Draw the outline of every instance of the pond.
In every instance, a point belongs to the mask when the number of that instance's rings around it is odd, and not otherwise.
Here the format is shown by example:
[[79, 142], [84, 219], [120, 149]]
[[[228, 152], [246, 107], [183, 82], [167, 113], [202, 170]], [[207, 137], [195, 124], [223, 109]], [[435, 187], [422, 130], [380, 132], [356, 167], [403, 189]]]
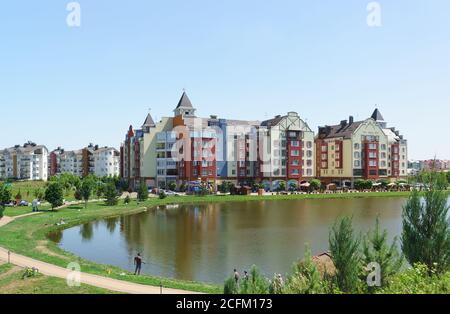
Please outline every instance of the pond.
[[144, 258], [143, 273], [152, 275], [220, 284], [236, 268], [241, 272], [249, 269], [254, 263], [268, 276], [278, 273], [284, 274], [290, 271], [294, 262], [303, 257], [306, 242], [310, 245], [313, 255], [328, 251], [329, 230], [337, 216], [352, 215], [356, 232], [366, 232], [374, 226], [376, 216], [380, 217], [381, 227], [388, 229], [390, 241], [401, 233], [401, 212], [406, 198], [389, 198], [327, 199], [232, 202], [194, 205], [161, 206], [142, 213], [96, 221], [51, 234], [50, 239], [56, 242], [61, 248], [91, 261], [117, 266], [133, 272], [133, 257], [140, 251]]

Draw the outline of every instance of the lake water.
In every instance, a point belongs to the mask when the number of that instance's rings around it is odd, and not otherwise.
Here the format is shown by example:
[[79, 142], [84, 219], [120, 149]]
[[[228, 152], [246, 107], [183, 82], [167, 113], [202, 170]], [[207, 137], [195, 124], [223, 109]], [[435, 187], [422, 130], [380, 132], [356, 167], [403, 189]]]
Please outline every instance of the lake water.
[[337, 217], [352, 214], [355, 228], [359, 232], [366, 232], [374, 226], [375, 220], [379, 214], [382, 227], [388, 230], [390, 239], [401, 234], [401, 211], [407, 199], [401, 198], [362, 198], [360, 199], [323, 199], [235, 202], [193, 205], [181, 205], [175, 208], [161, 206], [142, 213], [117, 218], [100, 220], [68, 229], [50, 236], [61, 248], [84, 258], [95, 262], [117, 266], [134, 272], [133, 258], [137, 252], [141, 252], [144, 258], [143, 273], [159, 276], [215, 283], [221, 283], [236, 267], [239, 271], [248, 270], [254, 263], [268, 276], [278, 273], [284, 274], [290, 271], [293, 262], [303, 257], [305, 243], [309, 244], [314, 255], [328, 250], [329, 229]]

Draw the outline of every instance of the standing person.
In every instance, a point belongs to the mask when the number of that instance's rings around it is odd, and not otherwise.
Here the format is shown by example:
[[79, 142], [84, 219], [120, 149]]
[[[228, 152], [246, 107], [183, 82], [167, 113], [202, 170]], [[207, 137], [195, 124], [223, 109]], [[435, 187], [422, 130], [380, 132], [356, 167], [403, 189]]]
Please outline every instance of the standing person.
[[136, 268], [135, 269], [135, 275], [140, 275], [141, 269], [143, 263], [146, 264], [143, 261], [140, 253], [138, 253], [136, 257], [134, 259], [134, 264]]
[[240, 276], [240, 275], [236, 269], [234, 269], [234, 276], [236, 284], [239, 284]]
[[244, 278], [243, 276], [244, 280], [248, 280], [249, 278], [248, 272], [246, 271], [244, 271]]

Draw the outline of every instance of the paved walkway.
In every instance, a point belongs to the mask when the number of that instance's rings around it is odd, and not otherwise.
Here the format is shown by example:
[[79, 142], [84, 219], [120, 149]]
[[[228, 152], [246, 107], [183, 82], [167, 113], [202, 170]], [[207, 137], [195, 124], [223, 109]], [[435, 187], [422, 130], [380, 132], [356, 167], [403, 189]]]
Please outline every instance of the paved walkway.
[[[81, 273], [80, 278], [81, 283], [122, 293], [137, 294], [161, 294], [161, 288], [118, 280], [91, 274]], [[11, 253], [9, 259], [12, 264], [25, 268], [28, 267], [35, 267], [44, 275], [66, 279], [71, 272], [70, 270], [24, 256]], [[40, 213], [31, 213], [15, 217], [8, 217], [6, 216], [0, 219], [0, 227], [4, 226], [14, 220]], [[183, 291], [183, 290], [163, 288], [162, 291], [163, 294], [195, 294], [195, 292]], [[0, 260], [8, 261], [8, 250], [0, 247]]]

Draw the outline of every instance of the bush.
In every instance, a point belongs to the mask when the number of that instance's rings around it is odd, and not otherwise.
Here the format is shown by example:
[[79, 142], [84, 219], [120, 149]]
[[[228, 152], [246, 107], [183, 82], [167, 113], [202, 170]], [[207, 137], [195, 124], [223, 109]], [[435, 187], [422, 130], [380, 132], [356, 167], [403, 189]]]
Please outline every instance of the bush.
[[234, 189], [235, 185], [231, 182], [225, 181], [221, 185], [220, 184], [218, 188], [221, 193], [225, 194], [229, 193]]
[[168, 185], [168, 189], [171, 191], [175, 191], [177, 187], [176, 183], [174, 182], [170, 182]]
[[104, 188], [104, 194], [106, 199], [105, 204], [109, 206], [114, 206], [118, 204], [118, 193], [115, 184], [111, 182], [112, 183], [108, 183]]
[[384, 294], [403, 294], [407, 295], [412, 294], [450, 294], [450, 271], [440, 275], [429, 269], [426, 265], [421, 264], [417, 264], [411, 269], [409, 269], [391, 278], [387, 287], [377, 291], [377, 293]]
[[425, 183], [430, 187], [425, 193], [423, 202], [421, 195], [417, 190], [413, 190], [403, 210], [403, 218], [402, 249], [410, 265], [414, 265], [418, 263], [424, 264], [430, 270], [435, 268], [440, 273], [447, 271], [450, 267], [450, 222], [448, 218], [449, 211], [447, 191], [447, 183], [443, 176], [436, 173], [430, 173]]
[[310, 181], [310, 188], [314, 191], [318, 190], [320, 189], [322, 184], [321, 185], [321, 181], [317, 179], [314, 179]]
[[270, 283], [260, 272], [258, 268], [254, 265], [251, 269], [249, 273], [248, 279], [242, 278], [239, 287], [239, 294], [268, 294], [269, 292]]
[[229, 295], [238, 294], [238, 287], [234, 278], [232, 276], [225, 281], [224, 288], [224, 293], [225, 295]]
[[[305, 256], [303, 261], [294, 265], [293, 273], [287, 280], [286, 286], [281, 289], [282, 293], [289, 294], [318, 294], [325, 293], [326, 291], [324, 284], [321, 280], [320, 274], [312, 260], [311, 252], [308, 246], [305, 252]], [[276, 289], [274, 289], [274, 293], [277, 293]], [[273, 282], [276, 282], [275, 278]]]
[[162, 199], [160, 200], [167, 198], [167, 194], [163, 191], [162, 190], [159, 194], [159, 199]]
[[339, 289], [348, 293], [356, 292], [359, 284], [359, 276], [362, 271], [362, 266], [359, 251], [360, 240], [354, 234], [352, 223], [352, 218], [344, 217], [336, 222], [332, 228], [329, 238], [329, 245], [333, 262], [336, 269], [336, 278]]
[[139, 201], [146, 201], [148, 198], [149, 194], [147, 184], [145, 182], [141, 182], [141, 185], [140, 183], [137, 195]]
[[400, 255], [397, 249], [397, 237], [395, 237], [393, 242], [390, 247], [387, 242], [388, 232], [385, 230], [381, 232], [379, 223], [379, 219], [377, 217], [374, 231], [369, 231], [364, 238], [363, 245], [364, 264], [367, 265], [370, 263], [375, 262], [379, 264], [381, 269], [381, 286], [385, 287], [391, 277], [397, 274], [400, 270], [403, 264], [403, 256]]
[[124, 200], [124, 204], [129, 204], [131, 200], [130, 199], [129, 195], [127, 195]]

